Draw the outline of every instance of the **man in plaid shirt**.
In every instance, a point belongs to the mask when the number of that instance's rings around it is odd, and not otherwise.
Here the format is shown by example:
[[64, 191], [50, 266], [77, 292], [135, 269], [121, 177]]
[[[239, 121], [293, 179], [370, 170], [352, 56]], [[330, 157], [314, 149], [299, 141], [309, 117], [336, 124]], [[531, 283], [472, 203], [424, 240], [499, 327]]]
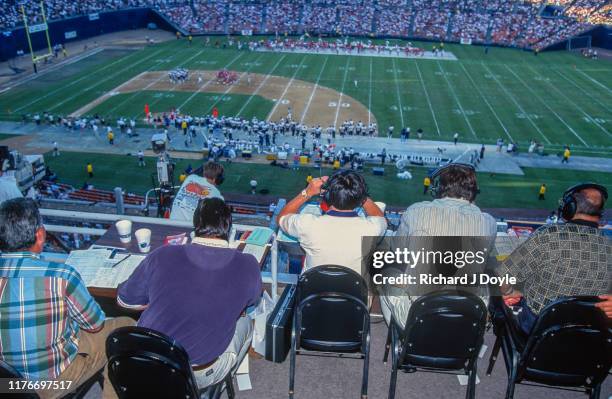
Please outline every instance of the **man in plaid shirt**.
[[[0, 306], [0, 358], [14, 367], [28, 380], [45, 380], [72, 381], [68, 390], [42, 390], [37, 393], [44, 398], [56, 398], [72, 391], [103, 368], [106, 362], [105, 341], [109, 333], [118, 327], [135, 324], [131, 318], [105, 319], [105, 314], [89, 293], [78, 272], [69, 265], [46, 261], [40, 256], [45, 242], [46, 234], [39, 211], [32, 200], [20, 198], [6, 201], [0, 207]], [[111, 384], [105, 384], [104, 397], [115, 397]]]
[[605, 202], [608, 196], [605, 187], [587, 183], [569, 189], [564, 196], [572, 196], [575, 203], [575, 211], [573, 215], [565, 215], [566, 224], [548, 224], [538, 229], [505, 260], [498, 271], [498, 275], [516, 277], [517, 282], [516, 286], [503, 286], [501, 290], [506, 305], [519, 308], [518, 321], [521, 327], [526, 333], [530, 332], [540, 312], [550, 303], [561, 297], [574, 296], [599, 296], [602, 301], [595, 305], [612, 318], [612, 298], [610, 294], [612, 286], [612, 241], [599, 230], [599, 223], [603, 214]]

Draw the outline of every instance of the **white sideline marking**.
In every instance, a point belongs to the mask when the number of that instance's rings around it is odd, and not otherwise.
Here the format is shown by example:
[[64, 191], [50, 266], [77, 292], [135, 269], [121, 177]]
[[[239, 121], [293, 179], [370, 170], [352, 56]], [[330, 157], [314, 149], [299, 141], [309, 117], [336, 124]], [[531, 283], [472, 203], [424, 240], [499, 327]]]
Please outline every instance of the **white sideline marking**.
[[[74, 85], [87, 78], [91, 76], [86, 75], [66, 85], [60, 87], [56, 89], [49, 92], [43, 96], [35, 98], [34, 100], [16, 109], [15, 112], [18, 112], [23, 109], [28, 107], [33, 104], [58, 92], [58, 91], [63, 90]], [[126, 57], [121, 57], [117, 60], [97, 70], [98, 72], [106, 69], [120, 62], [126, 58], [130, 57], [135, 54], [132, 54]], [[33, 80], [35, 78], [33, 77], [25, 81]], [[158, 50], [161, 51], [162, 49]]]
[[38, 78], [65, 66], [70, 65], [76, 62], [83, 60], [104, 50], [107, 47], [99, 47], [87, 52], [82, 53], [75, 57], [60, 63], [52, 65], [52, 66], [43, 70], [36, 74], [32, 74], [21, 79], [17, 79], [16, 81], [12, 82], [12, 86], [10, 86], [0, 91], [2, 93], [11, 89], [19, 86], [30, 81]]
[[48, 109], [49, 111], [53, 110], [67, 102], [81, 95], [85, 92], [87, 92], [105, 82], [119, 75], [125, 71], [141, 63], [150, 59], [158, 53], [166, 49], [161, 49], [159, 51], [141, 59], [141, 60], [135, 63], [131, 64], [125, 68], [122, 69], [117, 72], [112, 74], [106, 78], [96, 82], [96, 83], [84, 89], [79, 91], [73, 95], [66, 98]]
[[495, 117], [502, 128], [511, 141], [515, 141], [514, 140], [501, 120], [489, 102], [483, 94], [476, 83], [475, 83], [473, 79], [464, 65], [460, 62], [460, 65], [468, 77], [470, 81]]
[[[281, 96], [276, 102], [265, 120], [269, 120], [276, 110], [278, 106], [284, 98], [289, 88], [295, 79], [297, 75], [297, 74], [301, 69], [301, 67], [297, 68], [296, 69], [296, 70], [292, 76], [292, 77], [286, 86]], [[305, 60], [308, 56], [306, 54], [302, 59], [299, 65], [302, 65]]]
[[498, 85], [506, 95], [509, 99], [510, 98], [520, 112], [525, 115], [526, 118], [547, 143], [548, 144], [552, 144], [549, 140], [543, 133], [535, 123], [530, 116], [522, 107], [518, 102], [514, 96], [504, 87], [498, 79], [486, 65], [483, 61], [481, 64], [486, 71], [490, 74]]
[[427, 90], [424, 81], [419, 67], [417, 62], [415, 60], [415, 64], [421, 85], [423, 89], [427, 102], [435, 124], [437, 132], [440, 137], [441, 133], [433, 107]]
[[344, 75], [339, 98], [337, 105], [334, 122], [334, 128], [337, 128], [337, 123], [341, 106], [342, 102], [344, 88], [346, 83], [346, 80], [348, 72], [348, 67], [350, 59], [350, 57], [349, 57], [345, 66], [345, 73]]
[[534, 97], [535, 97], [548, 109], [571, 131], [585, 146], [589, 146], [588, 145], [577, 132], [554, 111], [537, 93], [528, 85], [513, 71], [509, 67], [505, 66], [515, 77], [519, 81], [532, 93]]
[[301, 117], [300, 124], [302, 124], [306, 116], [309, 109], [314, 96], [319, 85], [320, 80], [324, 70], [328, 61], [329, 57], [327, 55], [324, 62], [320, 72], [317, 79], [310, 96], [306, 106], [303, 112]]
[[253, 98], [258, 94], [261, 89], [265, 84], [272, 74], [286, 57], [286, 54], [279, 59], [271, 71], [265, 77], [255, 90], [249, 97], [242, 106], [236, 115], [236, 117], [239, 117]]
[[439, 61], [437, 63], [440, 71], [444, 77], [459, 108], [471, 132], [475, 138], [478, 138], [460, 102], [456, 93], [449, 80], [447, 75], [444, 70], [443, 70]]
[[395, 79], [396, 87], [396, 91], [398, 102], [400, 112], [400, 116], [402, 125], [401, 128], [405, 128], [405, 123], [403, 113], [403, 109], [400, 92], [398, 78], [397, 69], [395, 59], [394, 57], [392, 61]]

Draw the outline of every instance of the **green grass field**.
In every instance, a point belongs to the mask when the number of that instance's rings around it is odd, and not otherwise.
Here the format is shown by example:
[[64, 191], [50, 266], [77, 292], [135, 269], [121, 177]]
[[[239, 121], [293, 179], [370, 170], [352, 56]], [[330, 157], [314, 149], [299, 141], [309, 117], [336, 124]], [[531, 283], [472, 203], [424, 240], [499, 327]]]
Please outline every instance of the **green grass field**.
[[[481, 193], [477, 201], [479, 206], [494, 208], [555, 208], [563, 190], [579, 181], [594, 180], [609, 187], [612, 186], [612, 174], [606, 173], [571, 171], [571, 173], [560, 169], [545, 169], [525, 168], [525, 176], [478, 174]], [[141, 194], [152, 187], [151, 177], [155, 172], [155, 158], [148, 158], [146, 168], [137, 167], [137, 160], [134, 156], [63, 152], [60, 157], [45, 156], [46, 162], [59, 177], [61, 182], [80, 187], [87, 181], [98, 188], [111, 190], [118, 185], [129, 192]], [[301, 190], [306, 183], [306, 177], [310, 173], [317, 177], [320, 170], [312, 168], [302, 168], [298, 172], [260, 164], [235, 162], [223, 164], [226, 170], [226, 180], [221, 188], [223, 192], [246, 194], [250, 192], [249, 182], [253, 177], [257, 180], [259, 189], [268, 189], [270, 194], [290, 198]], [[385, 176], [373, 176], [369, 167], [364, 172], [373, 198], [397, 206], [407, 206], [414, 202], [431, 198], [422, 194], [422, 182], [428, 170], [424, 168], [413, 168], [413, 180], [400, 180], [395, 175], [396, 171], [395, 167], [389, 167]], [[180, 173], [189, 163], [194, 169], [200, 165], [200, 161], [188, 160], [177, 160], [176, 170]], [[537, 200], [540, 183], [547, 183], [548, 193], [545, 201]], [[85, 167], [91, 161], [94, 167], [94, 178], [88, 179]], [[323, 174], [328, 173], [332, 170], [323, 168]]]
[[[167, 70], [180, 66], [190, 69], [218, 70], [222, 68], [281, 76], [315, 82], [346, 93], [369, 107], [378, 120], [381, 131], [393, 124], [398, 135], [401, 125], [425, 129], [425, 139], [450, 140], [454, 132], [459, 132], [462, 141], [492, 143], [500, 137], [513, 140], [525, 148], [529, 140], [536, 139], [552, 151], [568, 144], [581, 153], [608, 156], [612, 153], [612, 62], [589, 60], [568, 52], [543, 53], [538, 56], [520, 50], [492, 48], [486, 56], [482, 47], [455, 45], [447, 45], [446, 49], [458, 57], [460, 61], [415, 60], [371, 57], [261, 53], [204, 47], [199, 37], [190, 48], [185, 41], [170, 41], [127, 54], [114, 51], [98, 53], [95, 60], [80, 61], [21, 86], [16, 87], [0, 95], [0, 119], [18, 119], [24, 114], [46, 111], [56, 114], [69, 114], [143, 71]], [[107, 116], [142, 117], [144, 103], [148, 103], [153, 112], [167, 111], [180, 105], [181, 111], [196, 115], [203, 114], [216, 106], [221, 114], [265, 118], [273, 105], [271, 101], [247, 95], [219, 95], [170, 92], [141, 91], [136, 93], [116, 95], [98, 106], [95, 111]], [[421, 43], [427, 50], [432, 44]]]

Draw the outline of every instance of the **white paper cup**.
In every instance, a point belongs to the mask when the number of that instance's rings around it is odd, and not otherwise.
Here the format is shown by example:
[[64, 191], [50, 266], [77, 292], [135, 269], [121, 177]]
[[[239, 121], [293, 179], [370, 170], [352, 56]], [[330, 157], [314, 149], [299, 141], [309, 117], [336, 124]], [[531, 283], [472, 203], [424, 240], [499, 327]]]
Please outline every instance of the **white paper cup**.
[[129, 243], [131, 240], [131, 238], [132, 222], [128, 220], [121, 220], [115, 223], [118, 232], [119, 238], [122, 243]]
[[382, 202], [378, 201], [375, 202], [375, 203], [380, 209], [384, 214], [386, 208], [386, 204]]
[[144, 253], [148, 253], [151, 249], [150, 245], [151, 237], [151, 230], [146, 228], [142, 228], [135, 231], [135, 235], [138, 245], [140, 252]]

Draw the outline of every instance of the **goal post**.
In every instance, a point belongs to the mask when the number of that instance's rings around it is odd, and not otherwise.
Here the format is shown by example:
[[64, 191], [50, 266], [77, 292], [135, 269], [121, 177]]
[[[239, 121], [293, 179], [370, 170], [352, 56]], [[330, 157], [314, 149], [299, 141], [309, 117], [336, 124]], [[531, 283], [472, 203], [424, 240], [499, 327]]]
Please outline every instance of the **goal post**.
[[[39, 6], [39, 10], [42, 23], [38, 23], [33, 25], [28, 22], [28, 17], [25, 10], [26, 1], [20, 1], [20, 8], [24, 24], [25, 32], [35, 73], [37, 73], [37, 64], [53, 56], [52, 48], [49, 33], [49, 29], [44, 5], [44, 1], [40, 1]], [[42, 54], [36, 55], [32, 43], [32, 35], [36, 34], [44, 31], [47, 48], [47, 52]]]
[[587, 48], [588, 49], [592, 48], [591, 47], [592, 37], [590, 36], [576, 36], [578, 37], [573, 37], [569, 39], [568, 38], [567, 46], [567, 50], [570, 51]]

